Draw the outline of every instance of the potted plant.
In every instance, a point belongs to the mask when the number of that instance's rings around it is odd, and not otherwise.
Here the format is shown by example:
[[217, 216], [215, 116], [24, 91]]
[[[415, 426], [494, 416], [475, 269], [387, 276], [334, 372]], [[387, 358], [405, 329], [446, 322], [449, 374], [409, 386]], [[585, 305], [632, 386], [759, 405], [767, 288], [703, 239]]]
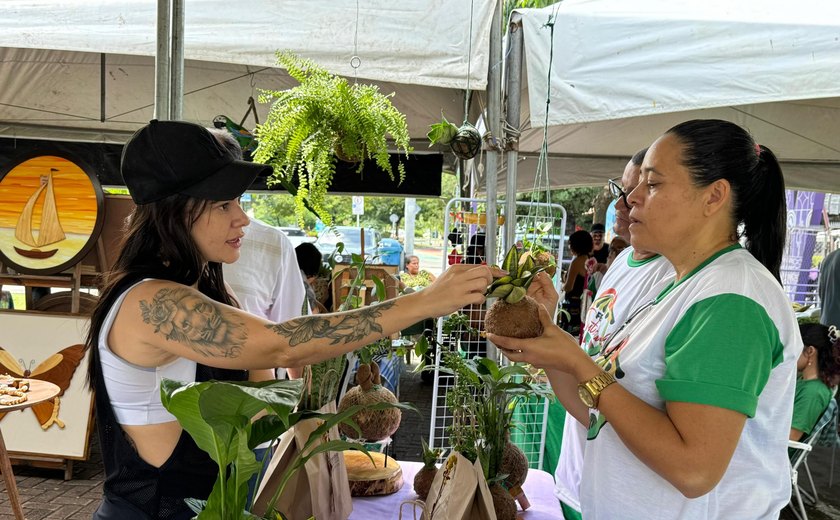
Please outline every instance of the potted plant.
[[430, 141], [430, 147], [436, 144], [444, 145], [448, 145], [453, 153], [460, 159], [467, 160], [471, 159], [477, 155], [480, 150], [482, 138], [477, 129], [465, 119], [461, 127], [457, 127], [442, 116], [442, 121], [431, 126], [427, 136]]
[[[515, 408], [521, 400], [537, 397], [548, 397], [553, 394], [545, 385], [533, 382], [527, 369], [520, 365], [501, 366], [489, 359], [477, 357], [465, 361], [458, 353], [450, 352], [444, 355], [444, 366], [455, 375], [455, 386], [447, 392], [447, 404], [453, 416], [453, 423], [449, 428], [450, 440], [454, 451], [458, 451], [471, 460], [479, 459], [490, 490], [497, 516], [500, 520], [515, 519], [516, 507], [513, 494], [521, 495], [520, 487], [527, 472], [528, 463], [524, 455], [509, 441]], [[523, 497], [521, 503], [528, 504]]]
[[[263, 90], [260, 101], [272, 103], [266, 122], [257, 126], [256, 133], [259, 144], [254, 154], [255, 161], [274, 166], [274, 179], [295, 195], [297, 216], [301, 220], [307, 204], [328, 226], [333, 221], [322, 203], [335, 174], [337, 158], [349, 162], [359, 162], [358, 172], [362, 171], [365, 159], [371, 159], [394, 180], [396, 176], [390, 162], [388, 136], [392, 138], [395, 149], [408, 155], [411, 150], [405, 116], [393, 106], [388, 96], [382, 94], [377, 86], [354, 83], [350, 85], [346, 79], [331, 74], [310, 60], [300, 58], [289, 52], [277, 52], [277, 60], [300, 85], [281, 91]], [[404, 166], [400, 161], [396, 167], [400, 182], [405, 178]], [[293, 182], [296, 176], [298, 181], [297, 188]]]

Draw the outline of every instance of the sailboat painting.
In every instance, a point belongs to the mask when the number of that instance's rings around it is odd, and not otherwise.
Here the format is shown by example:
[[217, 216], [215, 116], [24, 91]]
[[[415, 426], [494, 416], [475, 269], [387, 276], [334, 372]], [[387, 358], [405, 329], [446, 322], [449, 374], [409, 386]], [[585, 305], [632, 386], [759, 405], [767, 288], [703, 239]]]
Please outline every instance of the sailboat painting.
[[[15, 236], [19, 241], [34, 249], [29, 249], [14, 247], [17, 253], [27, 258], [44, 259], [54, 255], [59, 249], [38, 249], [46, 246], [50, 246], [64, 240], [66, 236], [63, 230], [57, 213], [53, 183], [53, 175], [60, 170], [51, 167], [49, 175], [40, 177], [41, 185], [28, 199], [23, 211], [18, 219], [15, 232]], [[42, 193], [44, 193], [40, 230], [36, 239], [32, 232], [32, 225], [34, 208]]]
[[33, 274], [51, 274], [72, 267], [91, 246], [99, 229], [101, 190], [95, 176], [90, 176], [79, 165], [67, 158], [51, 155], [41, 155], [21, 161], [0, 178], [0, 261], [21, 272]]

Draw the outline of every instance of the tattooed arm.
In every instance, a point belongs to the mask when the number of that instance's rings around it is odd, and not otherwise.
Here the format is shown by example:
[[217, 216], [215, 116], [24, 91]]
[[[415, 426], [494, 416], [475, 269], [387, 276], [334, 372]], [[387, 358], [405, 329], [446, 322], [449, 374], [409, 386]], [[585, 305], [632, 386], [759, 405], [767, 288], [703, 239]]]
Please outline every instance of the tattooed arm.
[[166, 281], [152, 280], [139, 284], [127, 294], [109, 336], [109, 347], [127, 361], [143, 366], [158, 366], [170, 362], [176, 357], [185, 357], [208, 365], [226, 368], [255, 369], [279, 366], [302, 366], [334, 357], [352, 351], [428, 317], [448, 314], [466, 305], [483, 302], [485, 289], [492, 279], [489, 267], [464, 265], [451, 267], [433, 284], [422, 291], [375, 305], [341, 313], [312, 315], [276, 324], [211, 300], [192, 288]]

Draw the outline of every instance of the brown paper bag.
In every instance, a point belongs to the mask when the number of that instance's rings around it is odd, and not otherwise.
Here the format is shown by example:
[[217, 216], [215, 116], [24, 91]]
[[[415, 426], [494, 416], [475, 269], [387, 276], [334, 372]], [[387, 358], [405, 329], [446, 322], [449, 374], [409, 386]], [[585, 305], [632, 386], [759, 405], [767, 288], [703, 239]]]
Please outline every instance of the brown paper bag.
[[490, 492], [481, 467], [478, 461], [473, 464], [459, 453], [454, 453], [447, 458], [443, 466], [437, 473], [426, 501], [426, 510], [430, 520], [497, 520]]
[[[318, 520], [346, 520], [352, 511], [352, 501], [344, 459], [340, 452], [324, 452], [313, 457], [291, 477], [275, 505], [275, 509], [292, 519], [306, 519], [314, 516]], [[310, 419], [297, 424], [290, 430], [281, 435], [280, 440], [258, 489], [254, 502], [253, 513], [262, 516], [281, 482], [282, 475], [305, 445], [310, 435], [321, 423], [316, 419]], [[335, 413], [336, 408], [333, 400], [318, 411], [325, 413]], [[322, 441], [339, 439], [338, 431], [335, 426]]]

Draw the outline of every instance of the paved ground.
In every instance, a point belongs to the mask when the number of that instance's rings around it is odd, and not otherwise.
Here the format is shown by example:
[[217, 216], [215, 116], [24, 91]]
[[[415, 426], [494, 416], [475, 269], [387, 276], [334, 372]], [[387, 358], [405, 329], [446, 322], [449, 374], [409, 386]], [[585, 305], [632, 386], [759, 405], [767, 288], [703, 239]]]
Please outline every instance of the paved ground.
[[[98, 446], [94, 439], [89, 461], [75, 463], [73, 480], [63, 481], [59, 471], [20, 467], [14, 469], [27, 520], [48, 520], [89, 519], [98, 504], [101, 493], [103, 474]], [[428, 437], [431, 412], [432, 385], [423, 384], [419, 375], [406, 371], [400, 381], [400, 400], [415, 403], [421, 414], [405, 413], [400, 429], [394, 437], [392, 455], [399, 460], [420, 461], [420, 439]], [[831, 449], [816, 447], [809, 458], [821, 501], [817, 506], [808, 508], [808, 519], [813, 520], [840, 520], [840, 453], [836, 453], [837, 465], [833, 485], [829, 488], [829, 471], [832, 454]], [[0, 483], [0, 520], [13, 520], [4, 486]], [[786, 508], [780, 518], [784, 520], [791, 520], [795, 518]]]

